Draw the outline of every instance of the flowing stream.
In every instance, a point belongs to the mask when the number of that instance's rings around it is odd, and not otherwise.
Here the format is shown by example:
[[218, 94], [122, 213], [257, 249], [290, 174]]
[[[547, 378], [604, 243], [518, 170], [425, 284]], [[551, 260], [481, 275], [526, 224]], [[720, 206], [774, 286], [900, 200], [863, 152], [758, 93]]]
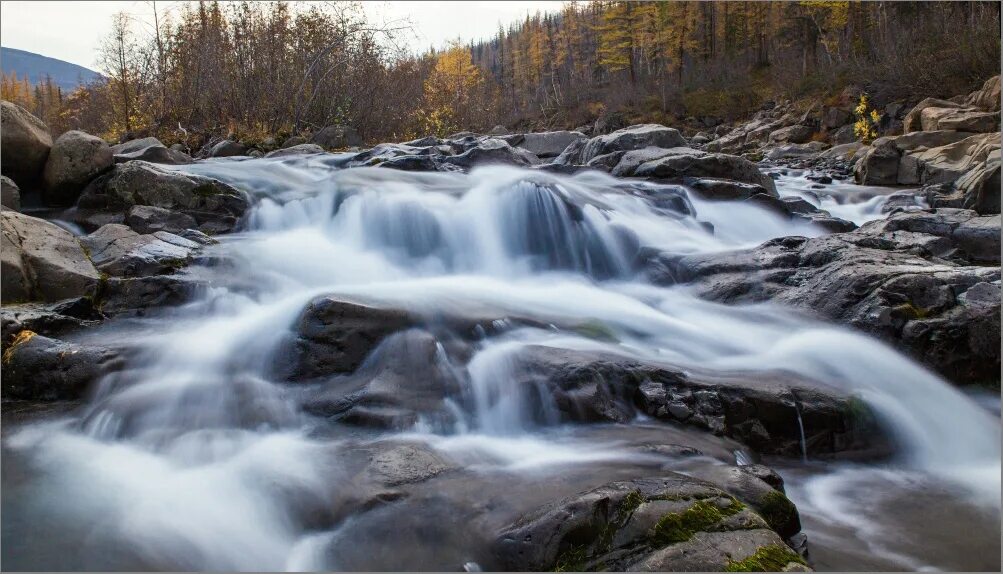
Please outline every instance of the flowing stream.
[[[860, 397], [873, 408], [900, 448], [893, 460], [867, 465], [776, 460], [802, 516], [819, 569], [999, 568], [1000, 417], [879, 341], [770, 305], [726, 306], [699, 300], [683, 287], [650, 285], [636, 270], [638, 253], [650, 250], [684, 254], [718, 252], [754, 246], [776, 236], [825, 234], [821, 228], [780, 218], [751, 205], [701, 201], [681, 187], [623, 181], [590, 172], [568, 177], [504, 167], [483, 167], [466, 174], [413, 173], [374, 168], [339, 169], [343, 156], [210, 161], [175, 169], [217, 177], [252, 193], [257, 200], [244, 231], [224, 238], [186, 273], [213, 280], [190, 304], [149, 317], [114, 321], [78, 337], [89, 342], [129, 347], [128, 369], [102, 380], [87, 404], [70, 412], [5, 420], [3, 488], [3, 566], [8, 569], [165, 569], [174, 570], [475, 569], [486, 552], [480, 533], [540, 504], [619, 478], [653, 475], [663, 468], [687, 472], [688, 459], [655, 453], [647, 445], [668, 442], [693, 445], [720, 464], [734, 464], [748, 455], [733, 441], [640, 418], [629, 424], [566, 424], [541, 388], [514, 382], [512, 361], [529, 347], [603, 352], [679, 366], [726, 371], [787, 370]], [[317, 296], [332, 296], [417, 314], [432, 324], [440, 317], [504, 317], [458, 357], [447, 336], [439, 339], [431, 359], [389, 339], [372, 353], [360, 372], [388, 359], [405, 380], [431, 372], [456, 388], [440, 408], [399, 433], [325, 421], [298, 408], [299, 386], [278, 381], [272, 369], [304, 308]], [[389, 441], [424, 445], [456, 461], [464, 471], [412, 488], [406, 499], [372, 508], [359, 501], [400, 496], [367, 484], [356, 470], [358, 453]], [[854, 201], [852, 185], [840, 184], [841, 202], [833, 214], [860, 222], [880, 216], [880, 200]], [[798, 196], [799, 183], [785, 179], [780, 193]], [[933, 536], [931, 523], [939, 523], [957, 532]]]

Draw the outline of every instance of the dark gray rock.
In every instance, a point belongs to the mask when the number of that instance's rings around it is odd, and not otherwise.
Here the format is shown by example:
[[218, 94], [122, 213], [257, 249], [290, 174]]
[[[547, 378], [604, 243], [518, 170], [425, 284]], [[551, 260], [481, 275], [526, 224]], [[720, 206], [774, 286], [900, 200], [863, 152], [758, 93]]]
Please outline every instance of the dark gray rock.
[[656, 124], [642, 124], [619, 129], [608, 134], [592, 138], [585, 146], [577, 163], [586, 164], [595, 157], [617, 151], [627, 151], [651, 147], [667, 148], [684, 147], [688, 144], [685, 139], [677, 130]]
[[999, 305], [982, 296], [976, 297], [978, 304], [970, 303], [964, 294], [978, 284], [990, 284], [999, 292], [1000, 268], [969, 265], [971, 257], [986, 257], [991, 247], [984, 250], [971, 245], [986, 241], [992, 227], [992, 221], [973, 220], [957, 235], [959, 213], [946, 218], [922, 212], [895, 213], [886, 221], [869, 224], [854, 232], [815, 238], [791, 237], [772, 240], [754, 249], [714, 255], [664, 256], [653, 262], [652, 273], [656, 281], [664, 283], [689, 283], [701, 297], [727, 303], [744, 303], [770, 300], [810, 311], [820, 317], [854, 327], [888, 341], [952, 381], [963, 384], [996, 379], [1000, 368], [1000, 322]]
[[491, 164], [505, 164], [525, 167], [541, 163], [538, 158], [530, 152], [522, 149], [513, 147], [503, 140], [496, 138], [489, 138], [481, 141], [475, 146], [458, 155], [443, 158], [441, 162], [465, 169], [471, 168], [476, 165]]
[[264, 155], [265, 158], [283, 157], [312, 154], [325, 153], [325, 151], [320, 145], [309, 143], [304, 143], [272, 151]]
[[222, 157], [243, 156], [247, 155], [248, 151], [247, 146], [239, 142], [228, 140], [223, 140], [213, 145], [209, 153], [210, 157]]
[[136, 160], [146, 161], [151, 163], [179, 165], [192, 163], [193, 159], [183, 151], [183, 146], [175, 144], [169, 148], [165, 147], [157, 138], [147, 137], [126, 142], [111, 147], [115, 162], [119, 163]]
[[119, 352], [107, 348], [74, 344], [53, 339], [22, 330], [4, 352], [2, 373], [4, 398], [34, 400], [67, 400], [81, 398], [89, 386], [105, 374], [121, 368], [123, 364]]
[[718, 178], [759, 185], [766, 189], [769, 194], [776, 195], [776, 187], [772, 178], [765, 174], [753, 163], [743, 158], [726, 154], [706, 152], [689, 148], [674, 148], [666, 151], [665, 155], [637, 165], [629, 159], [634, 152], [626, 152], [612, 170], [612, 174], [623, 177], [644, 177], [665, 180], [682, 180], [689, 177], [704, 178]]
[[363, 145], [363, 140], [356, 130], [350, 126], [338, 125], [331, 125], [322, 129], [312, 137], [311, 142], [328, 149], [338, 149]]
[[163, 231], [158, 231], [152, 234], [142, 235], [122, 224], [108, 224], [80, 240], [89, 249], [91, 260], [100, 271], [109, 275], [124, 277], [142, 276], [169, 273], [188, 264], [201, 245], [197, 243]]
[[540, 158], [551, 158], [559, 156], [568, 146], [577, 141], [586, 141], [587, 137], [582, 132], [564, 131], [532, 133], [523, 134], [522, 141], [517, 143], [509, 142], [511, 146], [516, 145], [527, 150]]
[[212, 234], [230, 232], [250, 204], [246, 194], [222, 182], [206, 177], [173, 171], [144, 161], [131, 161], [115, 165], [109, 173], [91, 182], [81, 195], [77, 205], [81, 214], [99, 213], [105, 216], [117, 213], [120, 221], [124, 218], [124, 213], [135, 205], [147, 205], [184, 213], [194, 218], [199, 223], [199, 230]]
[[804, 563], [767, 524], [765, 520], [742, 502], [709, 483], [676, 473], [667, 473], [660, 477], [614, 482], [553, 503], [526, 514], [500, 532], [493, 547], [497, 570], [528, 571], [724, 571], [753, 556], [769, 553], [777, 564], [766, 565], [770, 571]]
[[296, 338], [289, 352], [280, 354], [292, 358], [291, 364], [279, 365], [280, 370], [286, 371], [291, 379], [308, 379], [339, 374], [349, 374], [359, 367], [373, 349], [388, 335], [408, 328], [417, 322], [406, 312], [393, 309], [385, 309], [358, 302], [331, 297], [319, 297], [310, 303], [300, 317], [295, 328]]
[[23, 330], [28, 330], [37, 334], [52, 338], [57, 338], [68, 332], [93, 326], [99, 323], [103, 318], [102, 314], [94, 308], [92, 298], [82, 297], [63, 300], [52, 303], [27, 303], [0, 307], [0, 326], [2, 326], [2, 338], [0, 342], [4, 348], [11, 344], [17, 334]]
[[176, 234], [188, 229], [195, 229], [199, 225], [194, 218], [189, 215], [163, 208], [143, 205], [136, 205], [129, 209], [125, 217], [125, 224], [140, 234], [150, 234], [160, 231], [164, 231]]
[[50, 150], [43, 173], [42, 199], [47, 205], [60, 206], [72, 205], [90, 180], [111, 168], [114, 162], [111, 148], [102, 139], [80, 131], [68, 131], [58, 137]]

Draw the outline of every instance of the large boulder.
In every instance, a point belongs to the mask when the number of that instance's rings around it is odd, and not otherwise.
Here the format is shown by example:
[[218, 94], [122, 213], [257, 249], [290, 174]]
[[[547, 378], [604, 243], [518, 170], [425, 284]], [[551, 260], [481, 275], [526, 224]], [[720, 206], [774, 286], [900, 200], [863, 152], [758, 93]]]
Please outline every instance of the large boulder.
[[725, 154], [707, 152], [684, 147], [658, 150], [651, 148], [624, 152], [611, 170], [612, 175], [624, 177], [643, 177], [667, 180], [677, 180], [688, 177], [705, 178], [720, 178], [762, 186], [770, 195], [776, 195], [776, 187], [773, 179], [765, 174], [753, 163], [741, 157]]
[[[322, 129], [311, 138], [311, 143], [316, 144], [328, 149], [338, 149], [363, 145], [363, 140], [356, 130], [352, 126], [336, 125], [330, 125]], [[283, 147], [291, 147], [287, 145]]]
[[800, 144], [808, 142], [813, 132], [811, 127], [803, 125], [791, 125], [774, 131], [769, 134], [769, 141], [779, 143], [789, 143]]
[[2, 165], [2, 174], [11, 178], [21, 187], [35, 183], [41, 178], [49, 152], [52, 146], [52, 139], [48, 129], [44, 122], [16, 104], [6, 101], [0, 101], [0, 165]]
[[44, 168], [42, 198], [47, 205], [64, 206], [73, 204], [85, 186], [94, 178], [112, 167], [114, 163], [113, 152], [106, 142], [100, 138], [81, 131], [68, 131], [57, 138], [50, 151]]
[[651, 270], [654, 281], [689, 284], [702, 297], [725, 303], [772, 301], [804, 309], [819, 317], [855, 327], [887, 341], [961, 385], [996, 379], [1000, 368], [1000, 268], [994, 251], [999, 252], [999, 221], [964, 210], [941, 209], [892, 214], [887, 220], [872, 222], [853, 232], [814, 238], [790, 237], [771, 240], [756, 248], [723, 254], [661, 257]]
[[2, 364], [3, 391], [5, 398], [38, 401], [67, 400], [80, 399], [90, 385], [106, 374], [122, 367], [123, 363], [119, 353], [107, 348], [63, 342], [40, 335], [28, 330], [21, 330], [3, 353]]
[[920, 112], [920, 123], [923, 131], [947, 130], [981, 133], [999, 131], [999, 112], [991, 112], [974, 109], [927, 107]]
[[348, 424], [371, 427], [402, 429], [411, 428], [420, 421], [441, 430], [453, 429], [456, 422], [455, 411], [449, 409], [447, 399], [459, 395], [461, 388], [457, 380], [441, 360], [439, 342], [429, 333], [415, 328], [390, 335], [379, 344], [352, 375], [331, 378], [314, 389], [305, 402], [304, 409], [313, 414], [330, 418]]
[[80, 240], [89, 250], [91, 260], [98, 270], [109, 275], [122, 277], [141, 276], [168, 273], [188, 264], [201, 245], [195, 242], [164, 231], [157, 231], [152, 234], [142, 235], [122, 224], [108, 224]]
[[675, 129], [656, 124], [643, 124], [620, 129], [608, 134], [595, 137], [588, 141], [581, 152], [581, 156], [572, 163], [586, 164], [596, 157], [616, 152], [621, 152], [642, 149], [648, 147], [668, 148], [685, 147], [687, 143], [684, 137]]
[[531, 511], [500, 531], [492, 549], [498, 571], [773, 571], [806, 569], [804, 560], [787, 546], [765, 519], [747, 504], [708, 482], [671, 472], [661, 476], [609, 483]]
[[306, 379], [352, 373], [384, 338], [391, 334], [416, 324], [416, 320], [404, 311], [383, 308], [356, 301], [333, 297], [319, 297], [311, 302], [302, 313], [295, 328], [295, 339], [290, 350], [281, 354], [292, 362], [278, 366], [291, 379]]
[[137, 160], [147, 161], [151, 163], [179, 165], [192, 163], [193, 159], [187, 154], [180, 150], [166, 147], [155, 137], [146, 137], [111, 146], [114, 157], [116, 163]]
[[906, 135], [911, 132], [923, 130], [922, 121], [922, 114], [924, 110], [928, 108], [951, 109], [959, 109], [964, 108], [964, 106], [948, 100], [943, 100], [935, 98], [926, 98], [917, 104], [905, 117], [903, 121], [903, 131]]
[[524, 134], [522, 141], [516, 145], [529, 151], [540, 158], [552, 158], [558, 156], [570, 145], [574, 142], [587, 140], [587, 138], [583, 133], [575, 131], [554, 131], [552, 132], [530, 133]]
[[966, 105], [972, 106], [983, 110], [999, 112], [1000, 108], [1001, 81], [999, 74], [986, 81], [981, 89], [970, 94], [966, 100]]
[[16, 211], [20, 211], [21, 206], [20, 197], [20, 190], [15, 182], [6, 176], [0, 176], [0, 204], [4, 208]]
[[241, 143], [236, 141], [226, 139], [219, 142], [212, 146], [212, 147], [209, 151], [209, 157], [222, 157], [245, 156], [248, 152], [248, 147]]
[[[910, 153], [903, 156], [903, 161], [907, 158], [917, 165], [918, 173], [915, 181], [907, 181], [911, 183], [932, 184], [953, 182], [969, 171], [985, 163], [991, 155], [1000, 153], [1000, 134], [998, 133], [978, 134], [950, 144]], [[900, 183], [906, 183], [900, 177]]]
[[2, 297], [5, 305], [19, 301], [34, 300], [52, 301], [74, 297], [94, 295], [100, 279], [99, 274], [74, 236], [65, 230], [49, 222], [5, 209], [0, 214], [2, 225]]
[[1000, 149], [991, 152], [985, 160], [961, 176], [953, 185], [949, 193], [939, 193], [939, 186], [932, 186], [932, 191], [927, 198], [931, 206], [938, 207], [955, 207], [974, 210], [980, 214], [999, 214], [1001, 210], [1001, 170]]
[[163, 231], [175, 234], [198, 227], [198, 225], [194, 218], [186, 214], [159, 207], [142, 205], [134, 205], [126, 214], [124, 223], [139, 234], [151, 234], [159, 231]]
[[460, 154], [443, 158], [442, 163], [466, 169], [482, 164], [504, 164], [522, 166], [529, 166], [539, 164], [540, 160], [532, 153], [524, 149], [513, 147], [503, 140], [496, 138], [489, 138], [481, 141]]
[[280, 157], [284, 157], [300, 155], [316, 154], [325, 153], [325, 151], [320, 145], [309, 143], [303, 143], [268, 152], [263, 156], [267, 158]]
[[[509, 400], [523, 399], [520, 408], [527, 419], [552, 424], [560, 421], [545, 420], [557, 413], [564, 421], [625, 423], [635, 419], [639, 412], [675, 423], [691, 426], [735, 439], [762, 453], [801, 456], [803, 449], [811, 455], [831, 455], [853, 451], [886, 450], [881, 433], [860, 401], [811, 380], [779, 372], [722, 373], [686, 368], [609, 353], [580, 351], [530, 346], [510, 361]], [[807, 432], [803, 435], [798, 416]]]
[[[117, 222], [123, 222], [125, 212], [135, 205], [154, 206], [187, 214], [198, 222], [200, 230], [210, 234], [230, 232], [249, 206], [247, 195], [225, 183], [207, 177], [171, 170], [143, 161], [131, 161], [115, 165], [111, 172], [91, 182], [81, 195], [77, 205], [81, 212], [97, 212], [104, 217], [117, 213]], [[111, 217], [104, 222], [112, 221]]]

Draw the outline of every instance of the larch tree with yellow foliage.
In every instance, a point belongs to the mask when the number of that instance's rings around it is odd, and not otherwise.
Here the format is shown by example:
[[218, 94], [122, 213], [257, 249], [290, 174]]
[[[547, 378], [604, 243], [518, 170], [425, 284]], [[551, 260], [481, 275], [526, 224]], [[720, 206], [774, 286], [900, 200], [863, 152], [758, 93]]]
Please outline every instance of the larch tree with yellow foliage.
[[454, 42], [448, 49], [437, 55], [435, 65], [424, 83], [423, 104], [418, 114], [426, 131], [441, 135], [471, 128], [479, 123], [474, 119], [478, 116], [484, 117], [492, 107], [485, 79], [479, 68], [472, 63], [470, 50], [458, 42]]

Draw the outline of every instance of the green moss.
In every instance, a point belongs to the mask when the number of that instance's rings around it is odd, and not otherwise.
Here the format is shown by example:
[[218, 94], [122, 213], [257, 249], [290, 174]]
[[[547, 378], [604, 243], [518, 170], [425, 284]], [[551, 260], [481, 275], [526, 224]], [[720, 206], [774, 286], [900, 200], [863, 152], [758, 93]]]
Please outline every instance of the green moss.
[[767, 494], [759, 501], [758, 508], [760, 515], [764, 518], [771, 528], [777, 530], [792, 520], [796, 512], [796, 506], [781, 492], [774, 490]]
[[611, 329], [603, 322], [596, 320], [592, 320], [575, 326], [573, 330], [577, 333], [585, 337], [592, 339], [610, 342], [618, 342], [619, 340]]
[[196, 186], [192, 189], [192, 193], [198, 196], [203, 197], [209, 197], [217, 195], [221, 192], [214, 184], [210, 183], [205, 183]]
[[684, 511], [679, 513], [670, 513], [661, 517], [654, 527], [651, 542], [658, 547], [688, 540], [696, 533], [706, 530], [724, 518], [735, 514], [744, 508], [743, 504], [731, 497], [731, 504], [725, 508], [721, 508], [709, 500], [700, 500]]
[[584, 545], [573, 546], [573, 547], [559, 556], [554, 568], [553, 572], [577, 572], [584, 571], [587, 558], [587, 547]]
[[800, 556], [789, 549], [780, 545], [769, 545], [760, 548], [751, 556], [743, 560], [737, 561], [731, 560], [724, 569], [728, 572], [779, 572], [791, 562], [807, 565]]
[[893, 308], [903, 315], [912, 319], [919, 319], [928, 317], [931, 314], [929, 309], [917, 306], [909, 302], [908, 302]]

